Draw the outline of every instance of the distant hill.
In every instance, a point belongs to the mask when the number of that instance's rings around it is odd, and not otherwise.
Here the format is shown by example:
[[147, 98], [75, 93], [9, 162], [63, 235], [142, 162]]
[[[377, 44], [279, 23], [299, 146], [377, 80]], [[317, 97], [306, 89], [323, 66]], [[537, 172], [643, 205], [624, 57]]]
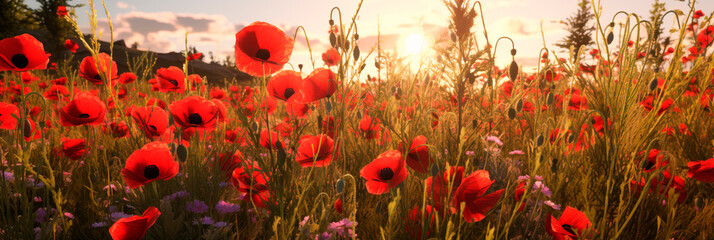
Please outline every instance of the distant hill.
[[[128, 58], [136, 58], [146, 53], [152, 54], [157, 60], [152, 73], [161, 68], [165, 68], [171, 66], [182, 67], [185, 59], [182, 53], [175, 52], [165, 53], [159, 53], [131, 48], [126, 46], [124, 40], [119, 40], [114, 42], [113, 55], [113, 59], [117, 64], [119, 73], [127, 72], [129, 71], [127, 62]], [[234, 78], [239, 82], [243, 82], [251, 80], [251, 76], [245, 73], [241, 72], [234, 68], [225, 67], [216, 63], [208, 63], [198, 60], [189, 61], [189, 74], [197, 74], [208, 79], [210, 85], [223, 85], [224, 81], [231, 82]], [[79, 48], [74, 55], [76, 60], [78, 61], [91, 54], [78, 39], [71, 39], [79, 44]], [[109, 53], [110, 50], [108, 42], [100, 41], [100, 52]]]

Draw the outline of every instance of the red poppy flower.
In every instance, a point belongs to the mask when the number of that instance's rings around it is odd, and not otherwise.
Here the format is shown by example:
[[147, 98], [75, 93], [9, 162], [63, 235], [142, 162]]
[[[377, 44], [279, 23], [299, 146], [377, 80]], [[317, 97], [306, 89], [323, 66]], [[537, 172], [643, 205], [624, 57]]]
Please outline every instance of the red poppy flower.
[[[668, 160], [664, 161], [663, 162], [664, 154], [660, 154], [661, 152], [660, 150], [656, 149], [651, 149], [648, 155], [645, 157], [645, 151], [640, 152], [638, 156], [640, 160], [644, 157], [646, 162], [644, 163], [643, 172], [650, 172], [652, 171], [660, 168], [667, 165], [669, 162]], [[642, 166], [641, 161], [637, 161], [638, 165], [638, 166]]]
[[60, 99], [60, 96], [66, 96], [70, 94], [69, 90], [64, 86], [60, 85], [52, 85], [43, 95], [45, 98], [50, 100], [57, 101]]
[[254, 162], [245, 166], [234, 169], [231, 180], [232, 184], [241, 192], [246, 194], [246, 198], [248, 197], [252, 200], [243, 200], [246, 201], [251, 201], [257, 206], [255, 207], [267, 208], [266, 204], [269, 200], [271, 195], [270, 194], [268, 185], [269, 177], [266, 172], [264, 172]]
[[269, 96], [265, 96], [261, 102], [260, 106], [261, 110], [267, 112], [268, 114], [272, 114], [277, 108], [277, 99], [273, 97]]
[[337, 88], [335, 79], [336, 79], [335, 75], [330, 69], [324, 68], [318, 68], [312, 72], [304, 79], [302, 84], [303, 102], [313, 102], [333, 95]]
[[390, 150], [379, 155], [378, 157], [361, 169], [360, 173], [361, 177], [367, 180], [365, 184], [368, 192], [372, 194], [379, 195], [389, 192], [389, 188], [395, 187], [400, 183], [405, 180], [408, 175], [403, 155], [398, 150]]
[[359, 123], [359, 127], [362, 132], [364, 137], [367, 139], [373, 139], [377, 137], [378, 133], [381, 129], [380, 125], [381, 121], [378, 119], [373, 119], [370, 117], [366, 115], [364, 115], [362, 119], [361, 119]]
[[28, 72], [22, 72], [21, 74], [21, 78], [24, 84], [30, 84], [35, 81], [39, 81], [41, 79], [38, 77], [33, 75], [32, 73]]
[[568, 205], [561, 215], [558, 220], [549, 213], [545, 221], [545, 226], [547, 233], [557, 240], [577, 239], [576, 235], [581, 235], [584, 230], [590, 227], [591, 223], [585, 214], [569, 206]]
[[334, 206], [335, 210], [340, 214], [344, 213], [343, 212], [343, 204], [341, 198], [339, 198], [335, 201]]
[[245, 158], [240, 150], [236, 150], [233, 155], [225, 154], [220, 154], [220, 164], [221, 170], [225, 175], [226, 179], [230, 179], [231, 176], [235, 168], [243, 166], [241, 164], [245, 162]]
[[[440, 173], [435, 177], [428, 177], [426, 180], [426, 188], [428, 193], [431, 193], [431, 197], [434, 201], [434, 206], [437, 210], [442, 211], [444, 206], [444, 198], [448, 195], [449, 196], [453, 196], [453, 192], [461, 185], [461, 181], [464, 176], [464, 167], [458, 167], [452, 166], [447, 169], [445, 173]], [[449, 183], [451, 183], [451, 188], [448, 187]], [[450, 190], [448, 189], [452, 190], [448, 193], [446, 192]]]
[[335, 134], [335, 129], [334, 131], [335, 125], [335, 120], [333, 116], [328, 116], [322, 120], [322, 132], [327, 134], [329, 137], [333, 138]]
[[148, 207], [144, 212], [142, 216], [133, 216], [125, 218], [120, 219], [116, 222], [110, 227], [109, 232], [113, 240], [138, 240], [142, 239], [145, 235], [147, 230], [153, 225], [161, 214], [159, 210], [155, 207]]
[[211, 103], [212, 101], [218, 110], [218, 115], [217, 115], [219, 122], [226, 122], [227, 120], [227, 112], [228, 110], [226, 106], [223, 101], [217, 99], [213, 99], [212, 98]]
[[62, 139], [62, 150], [63, 154], [73, 160], [75, 160], [79, 159], [87, 153], [87, 149], [86, 142], [84, 139]]
[[280, 140], [277, 132], [271, 130], [269, 135], [268, 133], [268, 129], [263, 129], [260, 134], [260, 137], [259, 144], [263, 147], [270, 149], [272, 149], [279, 146], [282, 147], [284, 146], [282, 142]]
[[58, 6], [57, 12], [56, 13], [59, 17], [63, 17], [68, 15], [68, 10], [67, 12], [66, 6]]
[[688, 177], [693, 178], [699, 181], [707, 183], [714, 182], [714, 157], [706, 160], [700, 161], [696, 161], [688, 162], [687, 166], [689, 167]]
[[125, 168], [120, 171], [127, 185], [132, 189], [138, 188], [140, 186], [156, 180], [168, 180], [177, 175], [179, 168], [178, 162], [174, 161], [170, 150], [167, 144], [160, 142], [152, 142], [145, 145], [131, 154], [126, 161]]
[[215, 87], [211, 89], [210, 94], [212, 99], [215, 99], [220, 100], [225, 99], [226, 95], [226, 94], [221, 88]]
[[259, 77], [272, 74], [282, 69], [284, 64], [289, 60], [293, 50], [294, 40], [285, 34], [282, 30], [275, 26], [264, 22], [255, 22], [240, 30], [236, 35], [235, 54], [235, 62], [238, 69], [252, 76]]
[[[19, 110], [19, 109], [16, 105], [3, 102], [0, 102], [0, 129], [14, 130], [17, 126], [17, 121], [16, 117], [20, 117]], [[13, 115], [15, 115], [15, 116], [14, 118]]]
[[306, 118], [307, 114], [308, 113], [310, 109], [307, 104], [302, 103], [294, 100], [289, 100], [286, 104], [286, 111], [289, 116], [297, 118], [302, 118], [300, 119]]
[[322, 134], [323, 135], [313, 136], [308, 135], [300, 138], [296, 159], [297, 163], [304, 167], [323, 167], [329, 165], [333, 157], [333, 140], [329, 136]]
[[28, 118], [26, 123], [24, 123], [30, 126], [25, 128], [30, 131], [26, 132], [24, 132], [24, 140], [29, 142], [29, 141], [41, 138], [41, 130], [37, 128], [35, 122], [31, 119]]
[[167, 104], [162, 100], [155, 98], [151, 97], [153, 98], [148, 99], [147, 102], [146, 106], [157, 106], [165, 110], [167, 106]]
[[5, 71], [9, 70], [16, 71], [25, 71], [39, 69], [46, 69], [49, 62], [49, 54], [46, 54], [42, 43], [32, 36], [28, 34], [23, 34], [18, 36], [1, 40], [0, 41], [0, 71]]
[[62, 108], [58, 110], [59, 119], [61, 124], [66, 127], [69, 126], [94, 125], [103, 123], [107, 110], [105, 103], [96, 96], [88, 92], [80, 92], [75, 95], [74, 99]]
[[119, 83], [124, 84], [128, 84], [135, 81], [137, 78], [137, 76], [133, 73], [129, 72], [125, 72], [127, 73], [122, 73], [119, 77]]
[[476, 222], [485, 218], [485, 214], [497, 203], [503, 193], [503, 189], [484, 195], [485, 193], [494, 181], [489, 179], [489, 172], [482, 170], [478, 170], [462, 180], [462, 182], [456, 190], [452, 202], [453, 206], [456, 208], [456, 212], [460, 211], [461, 202], [465, 202], [465, 209], [463, 209], [463, 216], [467, 222]]
[[175, 122], [184, 128], [190, 128], [194, 127], [204, 129], [213, 129], [217, 122], [220, 111], [218, 107], [211, 101], [198, 96], [191, 96], [178, 101], [173, 102], [169, 107], [170, 112], [172, 115]]
[[[515, 197], [516, 203], [520, 202], [525, 192], [525, 181], [522, 181], [517, 185], [515, 193]], [[518, 211], [522, 211], [525, 207], [525, 202], [523, 202], [519, 207]]]
[[270, 78], [267, 85], [267, 90], [269, 94], [273, 97], [281, 100], [286, 101], [296, 94], [300, 94], [302, 87], [302, 78], [299, 72], [294, 71], [290, 70], [285, 70], [279, 72]]
[[97, 58], [101, 59], [97, 63], [93, 56], [87, 56], [81, 61], [79, 71], [79, 75], [85, 79], [97, 85], [104, 84], [102, 77], [102, 74], [110, 80], [113, 86], [116, 82], [112, 80], [118, 79], [118, 71], [116, 62], [112, 60], [108, 54], [104, 53], [100, 53]]
[[334, 66], [338, 64], [340, 62], [341, 58], [340, 54], [339, 53], [336, 49], [332, 48], [331, 48], [322, 54], [322, 58], [326, 65], [329, 66]]
[[123, 121], [114, 121], [109, 124], [108, 129], [108, 133], [112, 134], [113, 137], [117, 138], [121, 138], [125, 137], [129, 135], [129, 128], [127, 124]]
[[174, 92], [183, 93], [185, 90], [185, 76], [183, 71], [177, 67], [173, 66], [167, 68], [161, 68], [157, 70], [155, 77], [160, 91], [165, 93], [168, 92]]
[[[408, 211], [408, 219], [405, 219], [405, 230], [410, 237], [410, 239], [421, 239], [422, 229], [422, 210], [417, 206], [416, 206]], [[425, 211], [425, 219], [430, 219], [429, 223], [424, 224], [428, 227], [426, 233], [426, 238], [430, 237], [430, 233], [431, 225], [434, 223], [435, 217], [432, 206], [426, 204]]]
[[421, 135], [414, 138], [411, 143], [410, 147], [407, 151], [404, 147], [401, 142], [399, 148], [405, 150], [403, 151], [408, 152], [406, 160], [407, 165], [416, 171], [423, 173], [425, 173], [431, 164], [431, 160], [429, 154], [429, 148], [426, 144], [426, 136]]
[[200, 59], [202, 55], [201, 53], [194, 53], [196, 54], [192, 54], [187, 57], [187, 61], [190, 61]]
[[703, 10], [698, 10], [694, 13], [693, 18], [693, 19], [697, 19], [705, 15], [704, 14], [702, 11]]
[[79, 47], [78, 44], [70, 39], [66, 39], [65, 44], [64, 42], [64, 47], [74, 53], [76, 53], [76, 51]]

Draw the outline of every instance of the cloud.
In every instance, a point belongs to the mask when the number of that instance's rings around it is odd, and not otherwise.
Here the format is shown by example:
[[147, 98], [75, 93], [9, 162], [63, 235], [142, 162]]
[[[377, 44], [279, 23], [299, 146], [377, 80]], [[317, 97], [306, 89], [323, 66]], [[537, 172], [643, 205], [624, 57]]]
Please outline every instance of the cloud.
[[[537, 19], [521, 17], [503, 17], [496, 22], [496, 28], [499, 34], [512, 37], [525, 37], [529, 38], [534, 37], [540, 37], [541, 31], [541, 20]], [[542, 30], [545, 35], [556, 34], [563, 31], [562, 25], [553, 22], [548, 20], [542, 20]]]
[[117, 3], [117, 7], [121, 9], [125, 9], [129, 7], [130, 6], [126, 3], [120, 1], [118, 2]]
[[[232, 23], [224, 16], [220, 15], [161, 12], [144, 12], [133, 11], [119, 14], [112, 18], [115, 40], [123, 39], [129, 44], [137, 42], [140, 48], [160, 52], [182, 51], [184, 49], [186, 32], [189, 32], [189, 46], [194, 46], [200, 51], [206, 53], [210, 51], [223, 53], [226, 49], [232, 49], [236, 25]], [[102, 32], [101, 40], [109, 40], [109, 31], [107, 19], [98, 19], [98, 31]], [[83, 27], [84, 32], [89, 34], [89, 27]]]

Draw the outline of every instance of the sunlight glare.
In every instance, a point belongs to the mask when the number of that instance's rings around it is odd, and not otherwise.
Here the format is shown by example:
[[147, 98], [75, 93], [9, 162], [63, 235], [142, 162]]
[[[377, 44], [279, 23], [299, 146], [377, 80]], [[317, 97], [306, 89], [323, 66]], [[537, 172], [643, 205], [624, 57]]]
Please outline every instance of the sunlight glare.
[[421, 51], [424, 44], [424, 35], [420, 33], [413, 33], [408, 36], [405, 40], [404, 54], [408, 56], [418, 55]]

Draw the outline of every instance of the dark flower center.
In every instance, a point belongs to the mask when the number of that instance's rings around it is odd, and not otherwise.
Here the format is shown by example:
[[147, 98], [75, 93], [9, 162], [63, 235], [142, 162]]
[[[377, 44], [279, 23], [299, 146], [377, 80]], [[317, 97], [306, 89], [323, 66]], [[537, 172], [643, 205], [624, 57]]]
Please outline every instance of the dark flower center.
[[290, 88], [287, 88], [284, 93], [285, 98], [288, 99], [295, 93], [294, 89]]
[[572, 226], [568, 224], [563, 224], [562, 226], [564, 230], [565, 230], [570, 233], [574, 236], [576, 236], [576, 234], [572, 228]]
[[270, 57], [270, 53], [267, 49], [263, 49], [262, 48], [258, 49], [255, 55], [255, 57], [264, 61], [267, 61]]
[[175, 86], [179, 86], [177, 85], [179, 84], [177, 80], [171, 79], [170, 80], [166, 80]]
[[379, 176], [381, 179], [386, 181], [391, 180], [394, 176], [394, 171], [390, 168], [384, 168], [380, 170]]
[[155, 165], [149, 165], [145, 167], [144, 172], [144, 177], [148, 179], [154, 179], [158, 177], [159, 175], [159, 168]]
[[94, 77], [94, 79], [99, 80], [101, 81], [102, 79], [100, 74], [96, 74]]
[[650, 161], [646, 161], [644, 168], [646, 170], [651, 170], [655, 165], [656, 164]]
[[149, 126], [153, 131], [157, 131], [157, 127], [153, 126], [154, 125], [149, 125]]
[[85, 114], [81, 114], [77, 117], [80, 118], [88, 118], [91, 116], [89, 114], [83, 113]]
[[29, 62], [28, 58], [23, 54], [17, 54], [11, 57], [11, 63], [17, 67], [18, 68], [24, 68], [28, 66]]
[[188, 116], [188, 121], [190, 124], [199, 125], [203, 123], [203, 121], [201, 115], [197, 113], [193, 113]]

